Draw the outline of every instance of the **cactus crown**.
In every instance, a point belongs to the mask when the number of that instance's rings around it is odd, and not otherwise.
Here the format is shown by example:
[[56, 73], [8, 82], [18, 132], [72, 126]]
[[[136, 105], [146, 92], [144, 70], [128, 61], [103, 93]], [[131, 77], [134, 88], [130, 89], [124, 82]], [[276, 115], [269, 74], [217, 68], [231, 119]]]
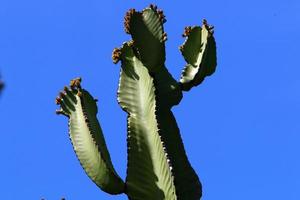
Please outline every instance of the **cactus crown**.
[[115, 64], [121, 61], [120, 77], [117, 95], [118, 102], [123, 110], [128, 114], [127, 121], [128, 130], [127, 135], [128, 158], [126, 182], [119, 177], [112, 164], [108, 150], [106, 146], [102, 130], [96, 116], [97, 112], [96, 100], [81, 85], [81, 78], [72, 80], [69, 87], [65, 87], [56, 99], [56, 103], [61, 106], [57, 113], [67, 116], [69, 120], [69, 135], [76, 154], [83, 168], [87, 174], [102, 190], [111, 194], [126, 193], [130, 199], [159, 200], [195, 200], [200, 199], [202, 192], [202, 187], [197, 175], [191, 166], [186, 155], [177, 123], [171, 110], [172, 106], [179, 104], [182, 98], [182, 91], [187, 91], [201, 83], [204, 79], [215, 71], [216, 65], [216, 46], [213, 34], [213, 27], [209, 26], [204, 19], [201, 26], [186, 27], [183, 34], [186, 39], [180, 50], [187, 63], [182, 72], [179, 82], [174, 79], [165, 66], [165, 44], [167, 37], [163, 25], [166, 21], [163, 11], [159, 10], [155, 5], [151, 5], [140, 12], [131, 9], [126, 13], [124, 22], [125, 32], [132, 36], [132, 41], [125, 42], [121, 47], [113, 50], [112, 59]]

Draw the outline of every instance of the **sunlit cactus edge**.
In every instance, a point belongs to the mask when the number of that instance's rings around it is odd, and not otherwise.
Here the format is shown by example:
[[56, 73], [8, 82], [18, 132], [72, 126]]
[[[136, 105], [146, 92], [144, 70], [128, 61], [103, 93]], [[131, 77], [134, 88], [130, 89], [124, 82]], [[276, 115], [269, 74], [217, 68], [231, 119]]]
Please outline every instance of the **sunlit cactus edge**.
[[179, 81], [175, 80], [168, 70], [165, 65], [166, 56], [165, 45], [167, 38], [163, 25], [166, 21], [164, 13], [153, 4], [141, 11], [131, 9], [126, 13], [124, 23], [125, 32], [131, 35], [132, 40], [123, 43], [120, 47], [113, 50], [112, 58], [114, 63], [121, 63], [119, 85], [118, 83], [117, 99], [120, 106], [127, 114], [127, 171], [125, 181], [120, 177], [114, 168], [105, 142], [104, 135], [97, 117], [97, 100], [83, 87], [81, 78], [72, 79], [69, 87], [64, 87], [55, 101], [61, 107], [55, 112], [67, 116], [69, 127], [69, 136], [79, 162], [90, 179], [102, 190], [110, 194], [126, 194], [130, 200], [199, 200], [202, 195], [202, 186], [197, 174], [189, 163], [175, 118], [171, 110], [173, 106], [178, 105], [183, 97], [182, 91], [187, 91], [203, 82], [206, 77], [214, 73], [217, 65], [216, 56], [216, 46], [213, 28], [204, 19], [201, 26], [189, 26], [184, 29], [183, 37], [186, 37], [183, 45], [179, 48], [186, 62]]

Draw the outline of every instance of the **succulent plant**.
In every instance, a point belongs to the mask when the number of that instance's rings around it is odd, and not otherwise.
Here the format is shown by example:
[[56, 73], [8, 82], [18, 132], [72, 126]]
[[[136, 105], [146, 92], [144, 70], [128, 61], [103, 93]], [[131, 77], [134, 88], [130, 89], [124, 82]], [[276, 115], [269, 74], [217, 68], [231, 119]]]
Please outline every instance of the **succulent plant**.
[[114, 63], [121, 62], [119, 85], [117, 99], [122, 109], [128, 114], [127, 121], [127, 149], [128, 157], [126, 181], [123, 181], [114, 169], [97, 116], [97, 108], [96, 101], [88, 91], [81, 87], [81, 78], [72, 80], [69, 87], [65, 87], [56, 99], [56, 103], [61, 106], [57, 113], [67, 116], [69, 120], [69, 134], [75, 152], [83, 168], [92, 181], [104, 191], [111, 194], [125, 193], [131, 200], [199, 200], [202, 195], [202, 186], [196, 173], [189, 163], [175, 118], [171, 110], [174, 105], [178, 105], [182, 98], [182, 91], [187, 91], [201, 83], [204, 79], [215, 71], [216, 65], [216, 46], [213, 34], [213, 29], [204, 19], [202, 26], [186, 27], [183, 36], [187, 38], [180, 48], [183, 56], [187, 63], [183, 70], [179, 82], [174, 79], [165, 66], [165, 42], [167, 38], [163, 25], [166, 21], [164, 14], [155, 5], [151, 5], [140, 12], [130, 8], [125, 17], [125, 31], [132, 36], [132, 41], [125, 42], [120, 48], [115, 48], [112, 57]]

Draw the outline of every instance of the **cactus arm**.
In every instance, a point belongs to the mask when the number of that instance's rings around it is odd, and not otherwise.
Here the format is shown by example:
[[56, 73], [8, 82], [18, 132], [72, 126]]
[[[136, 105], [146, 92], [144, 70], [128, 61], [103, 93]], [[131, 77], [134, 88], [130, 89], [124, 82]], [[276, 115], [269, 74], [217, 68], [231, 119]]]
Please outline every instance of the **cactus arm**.
[[80, 87], [80, 79], [76, 79], [71, 82], [71, 89], [65, 87], [64, 91], [60, 93], [60, 95], [56, 100], [57, 104], [59, 104], [61, 108], [57, 113], [66, 115], [69, 119], [69, 136], [75, 152], [80, 163], [86, 173], [92, 180], [92, 181], [104, 191], [111, 194], [115, 194], [124, 193], [125, 185], [114, 169], [107, 149], [102, 131], [99, 123], [96, 117], [97, 111], [97, 106], [94, 98], [85, 90]]
[[142, 11], [143, 12], [138, 12], [131, 8], [126, 14], [125, 19], [125, 31], [131, 35], [135, 46], [138, 50], [139, 56], [142, 62], [148, 69], [151, 73], [156, 72], [164, 65], [165, 59], [165, 45], [166, 35], [162, 25], [165, 20], [162, 11], [158, 10], [156, 6], [151, 5], [147, 8]]
[[193, 27], [186, 27], [183, 36], [188, 38], [180, 48], [181, 51], [187, 63], [187, 64], [183, 70], [180, 81], [182, 89], [186, 91], [190, 90], [193, 86], [197, 86], [204, 80], [206, 76], [209, 76], [214, 73], [217, 64], [216, 59], [216, 45], [215, 40], [213, 34], [213, 28], [209, 26], [204, 19], [202, 27], [197, 26]]
[[182, 92], [179, 84], [172, 76], [168, 71], [164, 64], [165, 62], [165, 42], [167, 38], [163, 25], [166, 21], [165, 17], [162, 10], [157, 9], [156, 5], [151, 5], [140, 13], [132, 9], [128, 11], [125, 17], [125, 31], [131, 35], [134, 42], [133, 43], [139, 58], [142, 62], [147, 68], [154, 79], [154, 83], [156, 88], [156, 92], [164, 96], [169, 96], [168, 101], [164, 102], [166, 107], [171, 107], [178, 104], [182, 98]]
[[128, 160], [126, 184], [126, 192], [130, 199], [139, 200], [165, 200], [163, 199], [173, 200], [177, 199], [175, 192], [175, 187], [173, 182], [173, 178], [168, 160], [167, 155], [164, 149], [164, 145], [159, 134], [156, 119], [156, 109], [155, 90], [152, 77], [149, 74], [147, 69], [135, 55], [130, 45], [124, 44], [121, 50], [119, 50], [121, 58], [122, 66], [119, 84], [118, 95], [118, 101], [123, 110], [128, 113], [128, 136], [127, 140], [128, 144]]

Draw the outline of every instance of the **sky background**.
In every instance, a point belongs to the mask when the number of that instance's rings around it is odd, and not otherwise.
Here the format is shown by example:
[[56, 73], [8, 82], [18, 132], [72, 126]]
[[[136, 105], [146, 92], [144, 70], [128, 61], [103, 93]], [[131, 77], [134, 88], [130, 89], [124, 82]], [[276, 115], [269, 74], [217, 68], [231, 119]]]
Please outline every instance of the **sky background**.
[[113, 48], [119, 46], [130, 37], [124, 33], [123, 18], [126, 11], [132, 7], [140, 10], [153, 2], [163, 9], [168, 20], [164, 27], [169, 36], [166, 46], [168, 68], [177, 80], [185, 63], [178, 49], [184, 40], [181, 36], [184, 26], [201, 24], [203, 17], [215, 26], [215, 36], [217, 43], [218, 65], [215, 74], [205, 80], [203, 84], [185, 94], [180, 105], [173, 108], [182, 136], [189, 159], [201, 179], [203, 186], [203, 200], [251, 200], [255, 199], [300, 200], [300, 122], [300, 50], [300, 0], [294, 0], [218, 0], [202, 1], [196, 0], [174, 1], [108, 1], [92, 0], [88, 1], [70, 0], [0, 0], [0, 72], [7, 86], [0, 97], [0, 193], [1, 199], [10, 200], [24, 199], [29, 200], [59, 200], [62, 196], [69, 200], [122, 200], [127, 199], [125, 195], [111, 196], [103, 192], [85, 175], [74, 153], [68, 137], [67, 118], [55, 115], [56, 106], [54, 100], [59, 91], [73, 78], [80, 76], [84, 79], [82, 84], [98, 99], [99, 111], [98, 115], [114, 165], [121, 177], [125, 179], [126, 167], [126, 116], [117, 103], [116, 96], [120, 66], [112, 64], [111, 53]]

